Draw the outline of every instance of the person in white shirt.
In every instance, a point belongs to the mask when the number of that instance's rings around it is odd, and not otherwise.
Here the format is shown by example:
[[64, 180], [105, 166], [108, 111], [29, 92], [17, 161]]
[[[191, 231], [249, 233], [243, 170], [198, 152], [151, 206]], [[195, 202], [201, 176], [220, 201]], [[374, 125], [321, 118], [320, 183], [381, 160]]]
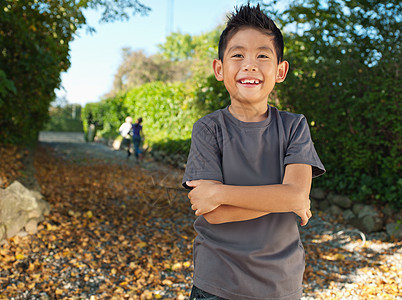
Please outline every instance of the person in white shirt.
[[133, 121], [132, 117], [128, 116], [127, 116], [125, 120], [125, 123], [122, 124], [119, 129], [120, 134], [123, 136], [123, 140], [121, 145], [126, 148], [127, 154], [127, 158], [128, 160], [131, 155], [130, 146], [131, 146], [132, 132], [132, 121]]

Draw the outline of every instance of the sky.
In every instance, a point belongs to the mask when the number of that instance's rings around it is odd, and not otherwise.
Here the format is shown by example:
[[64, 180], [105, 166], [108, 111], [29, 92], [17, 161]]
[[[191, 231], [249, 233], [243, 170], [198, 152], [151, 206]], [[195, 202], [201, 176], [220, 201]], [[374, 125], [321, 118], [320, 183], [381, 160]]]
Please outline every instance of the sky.
[[81, 29], [75, 39], [70, 45], [70, 57], [71, 65], [68, 71], [62, 74], [62, 88], [55, 91], [58, 97], [65, 97], [68, 103], [84, 105], [90, 102], [98, 102], [102, 96], [111, 90], [115, 74], [122, 60], [122, 48], [129, 47], [133, 50], [143, 50], [148, 55], [155, 54], [158, 49], [157, 45], [164, 43], [169, 31], [175, 32], [179, 31], [184, 34], [196, 35], [207, 32], [226, 21], [226, 14], [232, 11], [235, 6], [243, 4], [246, 0], [204, 0], [200, 1], [190, 0], [141, 0], [152, 9], [147, 16], [135, 15], [125, 22], [98, 23], [100, 13], [89, 11], [85, 14], [88, 24], [96, 29], [96, 33], [88, 34], [85, 29]]

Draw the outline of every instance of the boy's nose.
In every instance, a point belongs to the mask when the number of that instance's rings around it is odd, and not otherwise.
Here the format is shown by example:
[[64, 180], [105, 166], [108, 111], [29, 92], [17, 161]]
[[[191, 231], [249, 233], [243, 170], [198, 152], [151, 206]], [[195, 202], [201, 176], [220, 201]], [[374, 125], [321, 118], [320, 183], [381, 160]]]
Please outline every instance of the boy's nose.
[[247, 63], [245, 63], [243, 67], [243, 71], [252, 71], [254, 72], [258, 70], [258, 68], [255, 63], [249, 62]]

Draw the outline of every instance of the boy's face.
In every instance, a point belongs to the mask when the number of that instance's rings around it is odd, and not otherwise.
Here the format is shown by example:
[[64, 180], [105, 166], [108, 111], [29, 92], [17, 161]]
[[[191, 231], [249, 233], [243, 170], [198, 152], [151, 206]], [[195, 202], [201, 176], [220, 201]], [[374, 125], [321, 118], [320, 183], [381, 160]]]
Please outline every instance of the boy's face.
[[244, 28], [235, 33], [229, 41], [224, 53], [223, 60], [214, 60], [213, 65], [216, 79], [223, 82], [231, 97], [232, 105], [237, 104], [245, 104], [249, 105], [266, 103], [269, 95], [274, 87], [275, 83], [284, 81], [288, 70], [288, 64], [285, 60], [278, 64], [273, 40], [272, 36], [263, 33], [255, 29], [249, 28]]

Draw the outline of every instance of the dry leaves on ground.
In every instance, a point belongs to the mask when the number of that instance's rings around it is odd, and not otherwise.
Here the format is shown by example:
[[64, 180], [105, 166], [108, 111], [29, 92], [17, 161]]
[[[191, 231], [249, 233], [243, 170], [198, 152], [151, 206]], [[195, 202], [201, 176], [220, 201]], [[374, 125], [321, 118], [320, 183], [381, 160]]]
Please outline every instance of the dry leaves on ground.
[[51, 213], [40, 227], [40, 231], [34, 236], [22, 238], [14, 237], [8, 244], [1, 247], [0, 289], [4, 297], [16, 297], [16, 299], [33, 299], [43, 297], [54, 298], [88, 299], [96, 294], [96, 299], [106, 299], [113, 296], [117, 299], [141, 297], [145, 299], [182, 296], [190, 286], [191, 266], [191, 241], [194, 235], [191, 225], [193, 217], [188, 206], [185, 191], [178, 188], [178, 178], [173, 178], [168, 174], [148, 174], [139, 169], [126, 166], [97, 163], [83, 165], [69, 162], [56, 157], [46, 149], [39, 149], [35, 158], [36, 176], [42, 188], [42, 193], [51, 205]]

